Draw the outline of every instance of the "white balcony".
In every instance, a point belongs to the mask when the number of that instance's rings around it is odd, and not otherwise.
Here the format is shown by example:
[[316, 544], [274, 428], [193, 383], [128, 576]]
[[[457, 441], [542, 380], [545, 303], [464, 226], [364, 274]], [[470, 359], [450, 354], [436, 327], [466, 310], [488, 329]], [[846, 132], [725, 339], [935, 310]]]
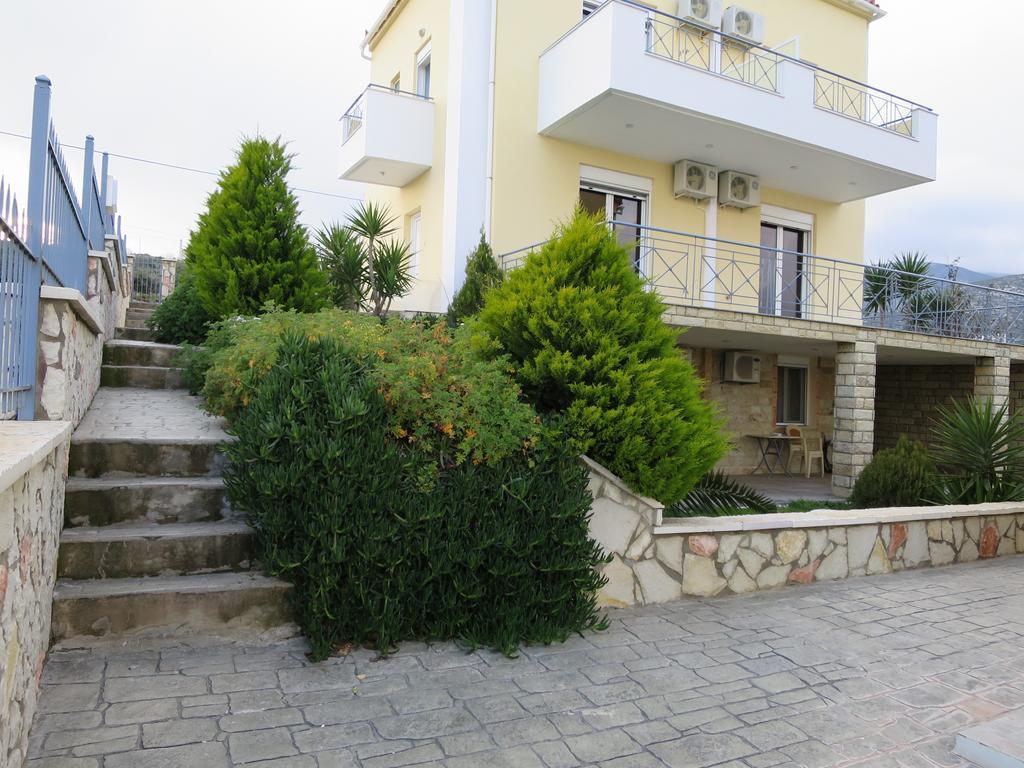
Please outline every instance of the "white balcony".
[[340, 156], [340, 179], [402, 188], [427, 171], [432, 165], [434, 134], [434, 102], [428, 98], [371, 84], [342, 116], [342, 144]]
[[738, 43], [719, 34], [682, 25], [679, 19], [620, 0], [610, 0], [545, 51], [540, 60], [538, 131], [544, 135], [666, 163], [688, 159], [761, 176], [762, 185], [835, 202], [856, 200], [935, 180], [937, 115], [927, 108], [772, 50]]

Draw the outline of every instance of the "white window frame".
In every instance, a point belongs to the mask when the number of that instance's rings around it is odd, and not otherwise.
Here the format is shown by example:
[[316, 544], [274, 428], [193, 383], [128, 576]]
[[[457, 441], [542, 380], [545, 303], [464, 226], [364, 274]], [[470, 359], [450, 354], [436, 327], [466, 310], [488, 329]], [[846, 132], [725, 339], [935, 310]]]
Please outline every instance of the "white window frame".
[[[779, 355], [776, 362], [776, 377], [778, 389], [777, 397], [775, 406], [776, 410], [776, 426], [807, 426], [810, 422], [811, 384], [811, 373], [810, 358], [800, 356], [784, 355]], [[785, 403], [785, 398], [782, 390], [785, 379], [782, 374], [782, 369], [796, 369], [804, 371], [804, 394], [802, 406], [803, 414], [803, 419], [799, 421], [786, 421], [781, 418], [784, 414], [779, 413], [778, 403], [780, 399]]]
[[390, 89], [396, 92], [401, 92], [401, 76], [400, 72], [394, 75], [390, 82]]
[[[415, 76], [415, 85], [416, 93], [425, 98], [430, 98], [431, 94], [432, 66], [431, 65], [431, 43], [427, 42], [417, 53], [416, 57]], [[424, 78], [424, 72], [426, 72], [426, 77]]]
[[[805, 233], [805, 255], [810, 258], [805, 259], [802, 271], [804, 286], [808, 283], [812, 272], [814, 245], [814, 214], [762, 203], [760, 207], [761, 213], [760, 223], [780, 227], [777, 232], [776, 248], [783, 250], [783, 232], [782, 227], [799, 230]], [[782, 275], [776, 274], [776, 315], [781, 314], [782, 289]], [[809, 297], [804, 290], [802, 293], [800, 318], [809, 320]]]
[[419, 256], [422, 246], [422, 218], [421, 211], [416, 211], [409, 216], [409, 233], [410, 255], [409, 261], [410, 273], [413, 277], [419, 277]]
[[[640, 198], [643, 202], [641, 226], [649, 227], [653, 185], [653, 180], [649, 178], [603, 168], [580, 164], [580, 179], [578, 188], [585, 188], [610, 195], [619, 194]], [[650, 247], [645, 234], [641, 239], [640, 275], [648, 279], [651, 270], [650, 259]], [[606, 219], [612, 222], [614, 213], [609, 202], [606, 209]]]

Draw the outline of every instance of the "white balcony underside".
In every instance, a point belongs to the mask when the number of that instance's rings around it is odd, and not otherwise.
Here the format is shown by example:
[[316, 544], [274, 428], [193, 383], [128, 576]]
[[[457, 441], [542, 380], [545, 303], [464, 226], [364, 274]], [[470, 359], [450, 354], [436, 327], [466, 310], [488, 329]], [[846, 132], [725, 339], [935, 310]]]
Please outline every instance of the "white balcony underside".
[[762, 185], [837, 203], [860, 199], [935, 180], [937, 115], [917, 108], [906, 124], [913, 136], [904, 135], [815, 106], [815, 71], [794, 61], [780, 60], [777, 72], [777, 93], [647, 52], [644, 12], [636, 7], [611, 2], [552, 46], [541, 58], [538, 131], [543, 135], [665, 163], [688, 159], [761, 176]]
[[435, 104], [426, 99], [377, 87], [370, 87], [359, 102], [359, 116], [341, 148], [339, 177], [345, 180], [403, 188], [432, 167]]

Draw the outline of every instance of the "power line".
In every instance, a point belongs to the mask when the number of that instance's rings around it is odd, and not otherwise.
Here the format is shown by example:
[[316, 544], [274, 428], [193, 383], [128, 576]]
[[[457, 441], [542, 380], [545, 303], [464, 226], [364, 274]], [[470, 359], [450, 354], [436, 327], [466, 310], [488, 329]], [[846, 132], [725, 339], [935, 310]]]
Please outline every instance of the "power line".
[[[177, 164], [108, 151], [107, 154], [111, 157], [139, 163], [210, 176], [219, 177], [220, 173]], [[293, 187], [293, 191], [352, 201], [361, 202], [361, 198], [305, 188]], [[31, 136], [10, 131], [0, 130], [0, 135], [4, 135], [29, 140]], [[84, 151], [84, 147], [62, 143], [60, 147]]]

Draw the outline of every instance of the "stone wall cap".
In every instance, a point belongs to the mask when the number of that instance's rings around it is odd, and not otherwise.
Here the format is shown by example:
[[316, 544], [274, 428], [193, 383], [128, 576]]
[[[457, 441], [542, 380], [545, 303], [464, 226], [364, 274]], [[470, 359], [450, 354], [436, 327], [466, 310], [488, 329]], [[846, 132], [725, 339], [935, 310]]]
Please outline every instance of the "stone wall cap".
[[631, 496], [650, 508], [660, 517], [654, 519], [661, 519], [660, 516], [664, 509], [664, 505], [660, 502], [653, 498], [639, 494], [633, 490], [620, 478], [602, 465], [591, 459], [585, 455], [580, 457], [585, 466], [593, 473], [612, 483], [622, 491]]
[[1024, 503], [1014, 502], [988, 504], [847, 510], [820, 509], [802, 513], [777, 513], [773, 514], [715, 517], [665, 518], [662, 523], [654, 528], [653, 535], [692, 535], [752, 531], [839, 527], [914, 522], [1003, 515], [1015, 515], [1024, 514]]
[[1, 421], [0, 426], [0, 492], [6, 491], [15, 481], [29, 471], [33, 466], [41, 461], [58, 445], [69, 440], [73, 425], [67, 421]]
[[103, 327], [96, 315], [93, 307], [89, 305], [84, 296], [77, 289], [47, 285], [43, 285], [40, 290], [40, 299], [54, 301], [66, 301], [75, 313], [96, 335], [101, 335]]
[[115, 286], [115, 282], [114, 278], [113, 269], [111, 262], [111, 255], [107, 251], [91, 250], [88, 251], [88, 257], [100, 260], [110, 289], [113, 290]]

